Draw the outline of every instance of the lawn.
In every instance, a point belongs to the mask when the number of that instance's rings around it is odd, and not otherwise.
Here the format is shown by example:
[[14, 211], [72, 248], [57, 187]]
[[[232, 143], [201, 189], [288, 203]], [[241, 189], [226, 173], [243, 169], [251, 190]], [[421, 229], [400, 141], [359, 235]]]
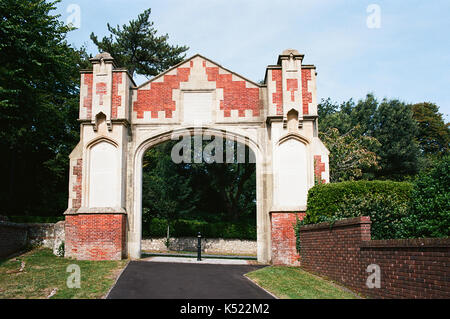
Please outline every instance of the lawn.
[[296, 267], [278, 266], [270, 266], [249, 273], [245, 275], [259, 285], [279, 298], [286, 299], [353, 299], [358, 296], [338, 286], [331, 282]]
[[[54, 256], [49, 248], [38, 248], [24, 254], [8, 260], [0, 260], [0, 298], [21, 298], [25, 299], [32, 298], [63, 298], [101, 298], [105, 296], [114, 283], [121, 270], [125, 267], [127, 260], [113, 261], [81, 261]], [[71, 273], [67, 271], [67, 267], [72, 264], [77, 264], [80, 268], [80, 288], [68, 288], [66, 282]]]

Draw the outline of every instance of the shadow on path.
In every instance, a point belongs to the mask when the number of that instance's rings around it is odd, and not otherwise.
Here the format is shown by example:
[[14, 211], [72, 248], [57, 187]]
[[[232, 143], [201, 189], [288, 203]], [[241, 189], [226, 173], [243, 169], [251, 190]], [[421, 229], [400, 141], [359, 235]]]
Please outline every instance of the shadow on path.
[[131, 261], [120, 276], [117, 282], [108, 295], [108, 299], [128, 298], [137, 299], [273, 299], [273, 297], [244, 276], [248, 272], [265, 267], [256, 265], [226, 265], [204, 264], [170, 263], [143, 261]]

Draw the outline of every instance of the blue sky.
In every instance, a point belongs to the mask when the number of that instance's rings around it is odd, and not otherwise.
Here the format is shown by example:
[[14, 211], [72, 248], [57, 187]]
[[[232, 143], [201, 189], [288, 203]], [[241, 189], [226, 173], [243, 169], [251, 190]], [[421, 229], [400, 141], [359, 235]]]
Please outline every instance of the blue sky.
[[[169, 43], [190, 46], [187, 57], [199, 53], [240, 74], [255, 81], [263, 80], [266, 65], [276, 63], [277, 57], [284, 49], [293, 48], [305, 54], [304, 63], [317, 65], [317, 88], [319, 100], [328, 97], [339, 102], [352, 98], [357, 99], [362, 98], [371, 91], [379, 98], [397, 98], [406, 102], [420, 102], [427, 101], [437, 103], [447, 122], [450, 116], [450, 1], [422, 1], [308, 0], [275, 1], [255, 0], [162, 0], [158, 1], [142, 0], [63, 0], [58, 6], [58, 12], [64, 21], [73, 13], [66, 11], [72, 3], [80, 7], [80, 28], [69, 35], [69, 41], [78, 47], [84, 44], [91, 54], [97, 53], [96, 48], [89, 38], [91, 31], [100, 37], [107, 34], [106, 22], [114, 25], [125, 24], [147, 8], [152, 8], [152, 19], [159, 34], [169, 34]], [[374, 15], [374, 11], [366, 11], [370, 4], [378, 4], [380, 11], [380, 28], [369, 28], [366, 20]], [[135, 82], [142, 83], [146, 78], [138, 77]]]

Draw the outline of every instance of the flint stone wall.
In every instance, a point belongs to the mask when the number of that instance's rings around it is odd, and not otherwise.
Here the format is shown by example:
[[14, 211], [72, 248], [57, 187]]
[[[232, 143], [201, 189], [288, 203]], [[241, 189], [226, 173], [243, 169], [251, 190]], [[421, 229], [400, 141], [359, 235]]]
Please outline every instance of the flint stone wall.
[[2, 220], [0, 222], [0, 258], [5, 258], [24, 249], [28, 246], [42, 246], [52, 249], [54, 254], [57, 254], [58, 249], [64, 240], [64, 221], [53, 223], [15, 223]]
[[[227, 254], [250, 255], [256, 255], [257, 251], [257, 245], [256, 241], [252, 240], [228, 239], [210, 238], [202, 238], [201, 242], [202, 252], [207, 253]], [[171, 238], [170, 243], [169, 250], [178, 251], [197, 251], [197, 243], [198, 239], [195, 237], [183, 237], [181, 238]], [[149, 238], [141, 240], [141, 249], [144, 251], [159, 251], [163, 252], [167, 251], [166, 242], [166, 238]]]

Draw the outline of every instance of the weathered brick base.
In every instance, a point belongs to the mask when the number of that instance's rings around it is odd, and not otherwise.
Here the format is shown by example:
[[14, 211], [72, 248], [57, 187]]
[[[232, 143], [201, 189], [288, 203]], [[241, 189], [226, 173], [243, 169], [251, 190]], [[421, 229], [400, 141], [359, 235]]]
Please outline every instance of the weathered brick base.
[[299, 255], [296, 249], [296, 237], [294, 229], [294, 225], [296, 224], [297, 218], [301, 220], [305, 217], [305, 213], [295, 212], [272, 212], [271, 217], [272, 263], [275, 265], [299, 265]]
[[126, 227], [126, 214], [84, 214], [66, 215], [65, 232], [65, 256], [75, 258], [79, 260], [121, 260], [125, 253]]
[[[391, 240], [371, 240], [370, 227], [371, 223], [369, 217], [360, 217], [335, 222], [331, 228], [329, 223], [323, 223], [304, 226], [300, 229], [301, 261], [301, 268], [325, 276], [367, 296], [377, 298], [450, 298], [450, 272], [449, 268], [450, 258], [450, 239], [446, 238]], [[372, 274], [367, 272], [367, 267], [373, 264], [380, 266], [380, 288], [367, 288], [366, 283], [368, 276]]]

